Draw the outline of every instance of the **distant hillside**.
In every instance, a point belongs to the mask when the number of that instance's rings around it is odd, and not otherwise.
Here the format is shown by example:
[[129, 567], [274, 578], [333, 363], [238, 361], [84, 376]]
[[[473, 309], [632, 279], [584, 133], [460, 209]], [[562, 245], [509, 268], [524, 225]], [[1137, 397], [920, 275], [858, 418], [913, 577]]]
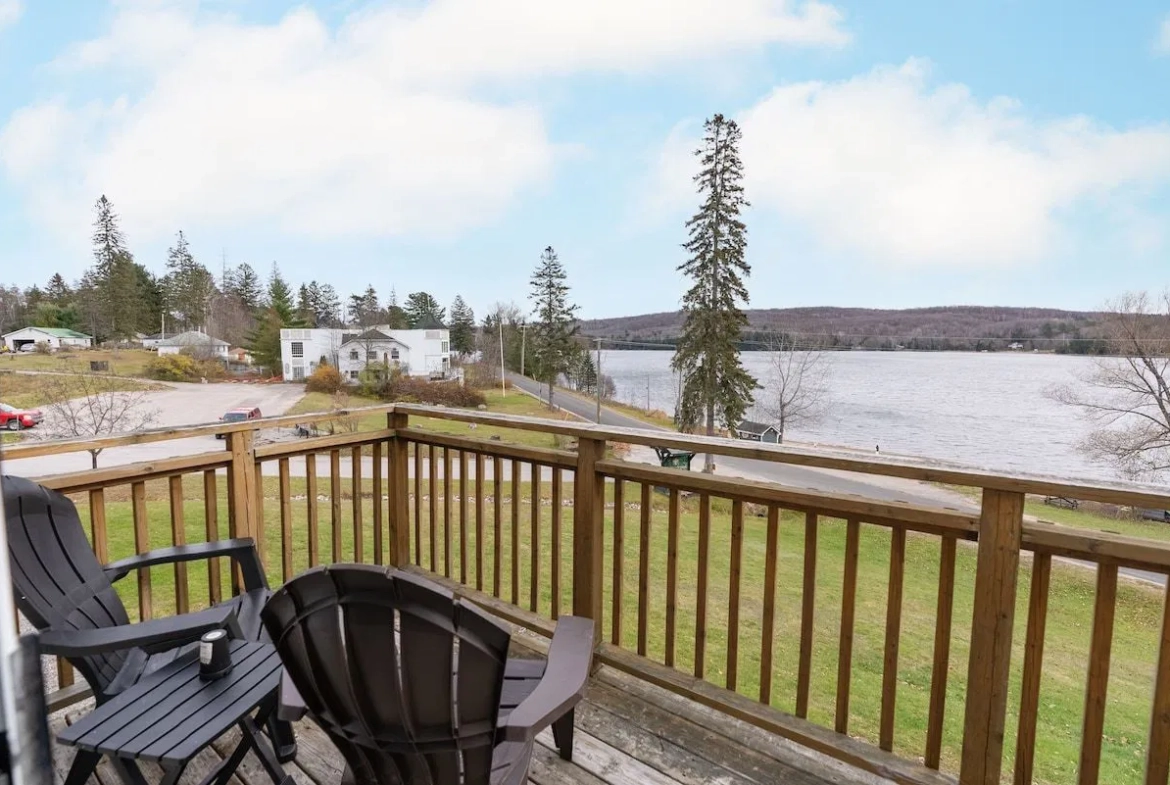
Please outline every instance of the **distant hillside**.
[[[1025, 349], [1078, 353], [1104, 353], [1098, 313], [1039, 308], [947, 306], [943, 307], [898, 310], [822, 307], [783, 309], [756, 309], [747, 311], [750, 325], [743, 348], [755, 348], [752, 342], [764, 342], [777, 333], [787, 334], [806, 344], [837, 348], [936, 350], [960, 350], [1003, 349], [1017, 341]], [[680, 311], [585, 321], [581, 326], [582, 334], [638, 344], [672, 344], [681, 331], [682, 319]]]

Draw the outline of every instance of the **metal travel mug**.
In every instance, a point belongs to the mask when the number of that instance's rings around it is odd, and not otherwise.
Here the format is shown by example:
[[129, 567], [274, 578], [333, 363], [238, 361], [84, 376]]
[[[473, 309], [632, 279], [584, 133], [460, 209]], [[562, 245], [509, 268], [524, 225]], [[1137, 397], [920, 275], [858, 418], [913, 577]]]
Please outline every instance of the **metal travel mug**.
[[207, 632], [201, 637], [199, 652], [201, 678], [208, 680], [218, 679], [228, 674], [232, 667], [228, 634], [224, 629]]

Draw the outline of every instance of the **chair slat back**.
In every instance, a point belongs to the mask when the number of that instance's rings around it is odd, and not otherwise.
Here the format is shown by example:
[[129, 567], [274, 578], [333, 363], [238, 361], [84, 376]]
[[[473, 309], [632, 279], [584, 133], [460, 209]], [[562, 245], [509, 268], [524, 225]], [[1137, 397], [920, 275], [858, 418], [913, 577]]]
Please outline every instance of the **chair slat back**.
[[[3, 488], [12, 577], [19, 610], [40, 630], [79, 630], [111, 627], [130, 623], [125, 608], [93, 552], [74, 504], [65, 496], [24, 478], [4, 475]], [[100, 700], [106, 697], [106, 690], [134, 650], [71, 659], [72, 663], [82, 674]]]
[[488, 785], [510, 633], [506, 627], [437, 586], [412, 575], [368, 565], [340, 565], [313, 569], [293, 579], [274, 594], [262, 613], [263, 622], [309, 712], [342, 752], [358, 785]]

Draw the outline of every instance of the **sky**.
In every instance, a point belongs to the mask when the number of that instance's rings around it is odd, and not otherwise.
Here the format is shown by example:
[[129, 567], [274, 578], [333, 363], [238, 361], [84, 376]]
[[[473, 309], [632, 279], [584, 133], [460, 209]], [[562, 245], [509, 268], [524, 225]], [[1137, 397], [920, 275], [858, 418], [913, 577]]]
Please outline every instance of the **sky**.
[[1029, 305], [1091, 310], [1124, 291], [1170, 286], [1170, 3], [1139, 0], [890, 0], [814, 2], [791, 0], [459, 0], [269, 2], [265, 0], [0, 0], [0, 282], [31, 286], [58, 272], [75, 280], [91, 262], [89, 243], [94, 203], [103, 193], [113, 202], [136, 260], [159, 272], [177, 231], [184, 231], [197, 258], [214, 271], [246, 261], [266, 275], [275, 261], [288, 280], [330, 282], [344, 294], [372, 284], [383, 294], [428, 290], [446, 304], [458, 293], [480, 312], [496, 301], [527, 302], [528, 280], [546, 245], [557, 249], [583, 319], [675, 310], [687, 285], [679, 273], [685, 220], [697, 209], [695, 149], [704, 118], [723, 112], [743, 128], [751, 307], [846, 306], [893, 308], [954, 304]]

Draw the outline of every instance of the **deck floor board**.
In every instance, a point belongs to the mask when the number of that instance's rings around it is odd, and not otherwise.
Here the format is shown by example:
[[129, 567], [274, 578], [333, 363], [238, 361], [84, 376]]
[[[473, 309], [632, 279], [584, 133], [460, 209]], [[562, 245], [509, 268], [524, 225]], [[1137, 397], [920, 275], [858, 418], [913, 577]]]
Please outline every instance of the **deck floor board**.
[[[561, 761], [548, 730], [539, 735], [529, 779], [530, 785], [793, 785], [878, 785], [885, 781], [804, 750], [793, 750], [791, 743], [629, 676], [604, 667], [595, 676], [578, 711], [573, 762]], [[297, 725], [298, 759], [285, 767], [297, 785], [340, 785], [344, 762], [321, 729], [306, 721]], [[239, 733], [234, 729], [200, 754], [183, 775], [179, 785], [196, 785], [234, 746]], [[229, 785], [271, 785], [254, 754], [249, 753]], [[55, 781], [61, 784], [74, 755], [70, 748], [55, 744], [53, 754]], [[104, 759], [88, 785], [122, 785], [112, 765]], [[142, 768], [149, 783], [158, 782], [162, 770], [149, 763]], [[67, 712], [70, 721], [90, 708], [83, 705]], [[65, 716], [52, 719], [54, 736], [66, 722]]]

